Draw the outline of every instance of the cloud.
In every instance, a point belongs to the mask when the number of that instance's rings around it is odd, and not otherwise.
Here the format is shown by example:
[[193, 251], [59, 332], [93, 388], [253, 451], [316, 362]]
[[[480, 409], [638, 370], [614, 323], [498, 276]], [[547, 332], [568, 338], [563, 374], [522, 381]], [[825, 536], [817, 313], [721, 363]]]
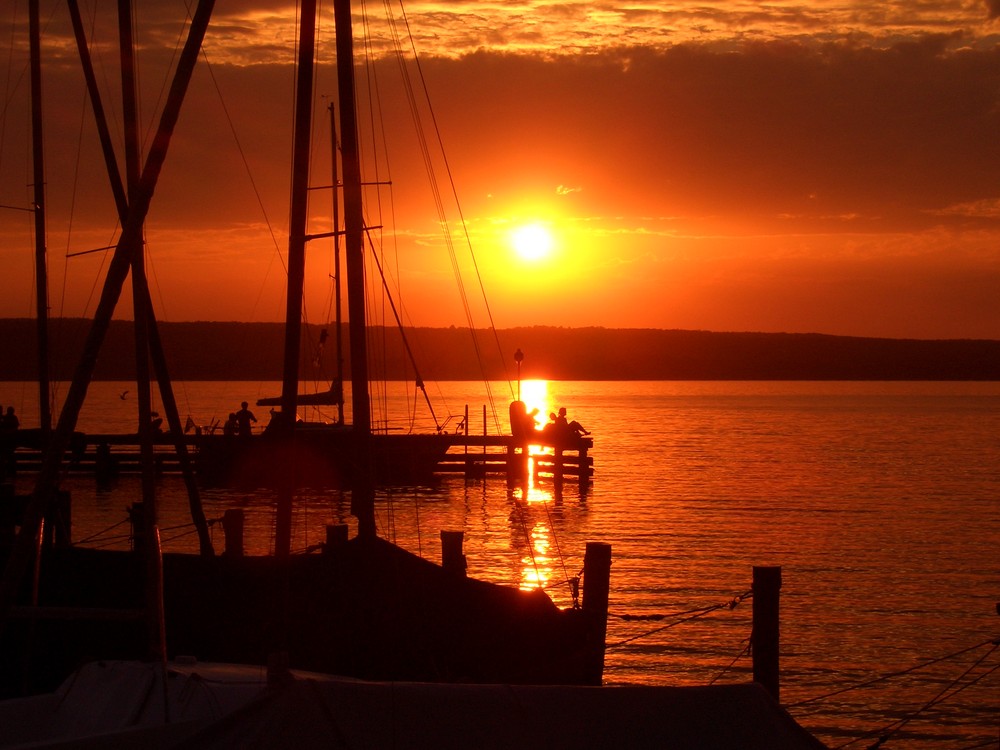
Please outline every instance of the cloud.
[[461, 161], [477, 168], [466, 179], [488, 183], [476, 191], [499, 197], [540, 183], [589, 186], [587, 192], [572, 195], [582, 214], [628, 211], [636, 215], [670, 213], [696, 222], [702, 217], [777, 231], [832, 231], [849, 223], [852, 231], [894, 231], [965, 219], [946, 207], [998, 199], [998, 186], [983, 165], [1000, 159], [1000, 49], [950, 51], [950, 37], [928, 37], [877, 50], [846, 43], [818, 47], [784, 42], [748, 44], [738, 51], [720, 52], [695, 44], [658, 51], [630, 48], [577, 58], [540, 58], [480, 52], [457, 61], [435, 60], [424, 67], [435, 91], [464, 91], [460, 101], [446, 102], [442, 116], [445, 131], [456, 133]]

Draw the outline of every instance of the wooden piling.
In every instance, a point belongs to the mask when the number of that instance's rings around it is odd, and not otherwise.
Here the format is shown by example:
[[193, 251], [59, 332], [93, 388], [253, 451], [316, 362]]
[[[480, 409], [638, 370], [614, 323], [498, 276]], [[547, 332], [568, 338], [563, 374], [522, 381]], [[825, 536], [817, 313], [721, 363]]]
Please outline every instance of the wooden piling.
[[0, 547], [7, 549], [14, 544], [17, 534], [17, 528], [20, 524], [21, 512], [18, 507], [19, 502], [16, 496], [14, 484], [0, 484]]
[[54, 500], [50, 503], [44, 516], [45, 524], [43, 538], [43, 545], [47, 548], [55, 547], [60, 548], [66, 548], [72, 545], [71, 521], [72, 517], [71, 502], [71, 492], [64, 490], [56, 490]]
[[139, 552], [143, 549], [145, 528], [144, 524], [145, 512], [144, 504], [140, 501], [132, 504], [128, 509], [128, 513], [130, 522], [130, 542], [134, 551]]
[[463, 551], [464, 537], [464, 531], [450, 531], [442, 530], [440, 534], [442, 547], [442, 567], [447, 571], [465, 578], [467, 569], [467, 561]]
[[223, 513], [222, 523], [225, 540], [223, 555], [229, 557], [242, 557], [244, 553], [244, 537], [245, 515], [243, 509], [228, 509]]
[[331, 552], [345, 545], [348, 542], [349, 528], [347, 524], [332, 524], [326, 526], [326, 542], [323, 548], [323, 553]]
[[599, 656], [591, 666], [587, 682], [592, 685], [598, 685], [602, 683], [609, 600], [611, 559], [612, 550], [611, 545], [599, 542], [587, 542], [584, 561], [584, 585], [582, 609], [593, 616], [598, 624], [597, 630], [600, 639]]
[[780, 566], [754, 566], [752, 586], [753, 597], [751, 642], [753, 673], [753, 680], [761, 684], [778, 702], [779, 698], [779, 622], [779, 602], [782, 579]]

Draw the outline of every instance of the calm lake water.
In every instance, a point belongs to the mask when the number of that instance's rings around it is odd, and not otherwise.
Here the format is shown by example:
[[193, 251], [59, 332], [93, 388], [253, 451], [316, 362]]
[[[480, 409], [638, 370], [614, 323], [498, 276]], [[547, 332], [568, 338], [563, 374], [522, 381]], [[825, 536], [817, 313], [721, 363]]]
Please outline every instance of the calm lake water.
[[[502, 480], [444, 479], [438, 486], [383, 492], [378, 508], [381, 532], [403, 546], [439, 561], [439, 530], [464, 530], [470, 575], [515, 585], [542, 583], [561, 606], [571, 603], [565, 580], [579, 572], [586, 541], [606, 541], [614, 546], [606, 682], [693, 685], [749, 679], [750, 659], [744, 652], [750, 633], [751, 602], [721, 607], [749, 590], [753, 565], [782, 566], [782, 701], [797, 720], [832, 747], [867, 747], [896, 722], [906, 722], [884, 747], [941, 748], [997, 747], [1000, 709], [1000, 654], [987, 642], [1000, 636], [1000, 383], [650, 382], [525, 382], [522, 395], [545, 414], [562, 404], [594, 434], [595, 481], [588, 492], [568, 483], [560, 499], [544, 484], [510, 493]], [[238, 408], [238, 402], [278, 393], [277, 383], [181, 383], [175, 387], [182, 417], [205, 425]], [[74, 495], [74, 536], [81, 539], [125, 519], [124, 509], [138, 494], [137, 482], [124, 477], [112, 493], [98, 493], [91, 479], [69, 479]], [[94, 383], [78, 427], [86, 431], [134, 431], [135, 402], [126, 383]], [[349, 522], [349, 499], [336, 492], [309, 491], [298, 500], [294, 548], [303, 549], [322, 540], [326, 523]], [[272, 543], [272, 494], [211, 491], [204, 495], [209, 518], [238, 503], [247, 510], [250, 552], [268, 552]], [[159, 484], [166, 549], [193, 549], [180, 480], [166, 476]], [[483, 385], [446, 382], [432, 387], [439, 422], [470, 407], [472, 432], [482, 432]], [[35, 397], [30, 384], [2, 383], [0, 405], [15, 405], [28, 427]], [[392, 408], [422, 413], [410, 392], [387, 393]], [[492, 387], [504, 428], [510, 386]], [[910, 672], [916, 666], [969, 649], [962, 655]], [[103, 543], [123, 545], [120, 526]], [[905, 670], [905, 674], [858, 689], [861, 684]], [[666, 616], [662, 619], [624, 619], [633, 615]], [[720, 607], [688, 621], [689, 614]]]

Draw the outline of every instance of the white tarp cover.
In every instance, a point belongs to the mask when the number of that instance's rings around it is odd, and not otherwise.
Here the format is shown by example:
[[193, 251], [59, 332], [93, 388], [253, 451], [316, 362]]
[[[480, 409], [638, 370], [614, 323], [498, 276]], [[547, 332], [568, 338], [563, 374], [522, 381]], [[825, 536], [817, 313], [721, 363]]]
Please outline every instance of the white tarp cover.
[[186, 749], [231, 748], [435, 748], [508, 748], [549, 750], [591, 748], [647, 748], [705, 750], [731, 748], [751, 750], [813, 749], [825, 747], [802, 728], [757, 684], [696, 688], [498, 686], [298, 680], [229, 716], [181, 745]]
[[309, 750], [313, 748], [545, 749], [620, 748], [787, 750], [816, 750], [824, 747], [779, 707], [762, 687], [752, 683], [714, 687], [585, 687], [476, 685], [370, 682], [298, 672], [273, 690], [266, 688], [266, 671], [260, 667], [207, 664], [171, 665], [166, 681], [171, 723], [164, 724], [163, 673], [154, 665], [132, 662], [103, 662], [86, 665], [54, 694], [0, 702], [0, 748], [183, 748], [190, 750], [243, 748]]

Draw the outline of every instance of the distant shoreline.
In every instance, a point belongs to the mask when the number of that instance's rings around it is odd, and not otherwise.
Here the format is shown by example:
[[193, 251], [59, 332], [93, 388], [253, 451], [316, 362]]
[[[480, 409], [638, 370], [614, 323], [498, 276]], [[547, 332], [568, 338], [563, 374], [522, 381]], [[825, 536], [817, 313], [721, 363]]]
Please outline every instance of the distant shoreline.
[[[385, 364], [372, 364], [371, 378], [393, 380], [413, 379], [416, 372], [426, 381], [515, 379], [514, 350], [525, 352], [520, 375], [526, 379], [613, 381], [745, 380], [1000, 381], [1000, 340], [929, 340], [850, 337], [819, 334], [741, 333], [648, 329], [569, 328], [539, 326], [475, 332], [458, 328], [407, 328], [407, 341], [417, 360], [416, 370], [397, 331], [373, 327], [371, 349], [385, 355]], [[172, 380], [239, 381], [280, 380], [283, 345], [283, 324], [218, 322], [160, 323], [159, 327]], [[0, 381], [29, 381], [37, 379], [35, 323], [32, 319], [0, 319], [3, 355], [0, 359]], [[113, 321], [98, 359], [94, 380], [134, 380], [134, 347], [131, 321]], [[51, 379], [71, 381], [89, 326], [89, 320], [58, 319], [51, 321]], [[332, 331], [322, 347], [319, 326], [308, 326], [303, 340], [300, 370], [303, 380], [331, 380], [336, 370]], [[349, 373], [349, 358], [345, 354], [344, 373]]]

